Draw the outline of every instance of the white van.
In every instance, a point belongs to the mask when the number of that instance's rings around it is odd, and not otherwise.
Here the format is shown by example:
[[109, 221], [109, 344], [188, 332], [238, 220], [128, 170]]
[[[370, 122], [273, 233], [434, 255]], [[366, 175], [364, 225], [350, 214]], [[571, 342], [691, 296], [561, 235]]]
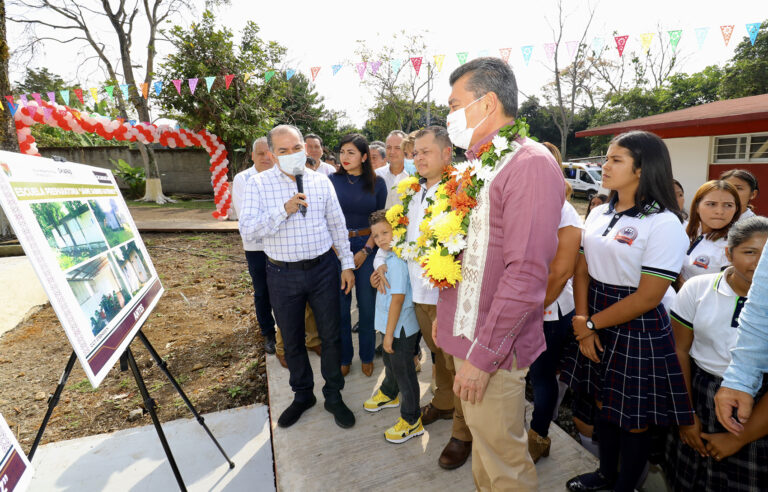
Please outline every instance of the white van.
[[602, 169], [600, 165], [589, 163], [581, 163], [563, 162], [562, 167], [563, 173], [565, 178], [571, 185], [575, 194], [580, 194], [588, 198], [596, 194], [608, 194], [610, 191], [602, 187]]

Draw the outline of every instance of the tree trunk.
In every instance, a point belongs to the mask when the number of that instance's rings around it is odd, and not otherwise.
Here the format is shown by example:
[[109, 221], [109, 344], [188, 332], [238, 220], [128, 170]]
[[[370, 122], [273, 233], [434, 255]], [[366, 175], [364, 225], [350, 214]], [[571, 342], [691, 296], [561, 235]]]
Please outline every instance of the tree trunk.
[[[5, 16], [6, 12], [5, 4], [4, 0], [0, 0], [0, 94], [11, 94], [10, 84], [8, 74], [8, 67], [10, 52], [7, 42], [7, 37]], [[8, 151], [19, 152], [18, 141], [13, 118], [9, 111], [0, 111], [0, 149]], [[0, 236], [6, 235], [13, 232], [10, 224], [1, 207], [0, 209]]]

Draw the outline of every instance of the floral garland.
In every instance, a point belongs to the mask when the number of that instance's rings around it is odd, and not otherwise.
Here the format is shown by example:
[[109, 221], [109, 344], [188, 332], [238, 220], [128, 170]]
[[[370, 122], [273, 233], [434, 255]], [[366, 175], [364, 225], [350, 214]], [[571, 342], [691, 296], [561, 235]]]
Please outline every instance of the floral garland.
[[387, 213], [387, 218], [393, 229], [392, 251], [403, 259], [419, 261], [424, 270], [425, 278], [434, 286], [441, 289], [454, 286], [462, 280], [460, 254], [465, 249], [471, 213], [477, 204], [477, 197], [481, 189], [492, 176], [497, 164], [508, 154], [519, 148], [514, 138], [529, 136], [529, 127], [524, 118], [519, 118], [514, 124], [503, 127], [493, 139], [478, 149], [479, 158], [446, 167], [433, 199], [428, 197], [423, 221], [419, 226], [421, 234], [415, 243], [406, 243], [405, 234], [408, 223], [407, 212], [411, 199], [421, 188], [417, 176], [401, 181], [397, 189], [404, 206], [395, 205]]

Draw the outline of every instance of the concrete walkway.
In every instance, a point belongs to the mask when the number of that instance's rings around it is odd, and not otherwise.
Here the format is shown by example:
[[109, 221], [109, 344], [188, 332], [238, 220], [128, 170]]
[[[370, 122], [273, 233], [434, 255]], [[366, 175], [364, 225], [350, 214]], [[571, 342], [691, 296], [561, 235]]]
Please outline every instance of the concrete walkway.
[[[49, 444], [41, 447], [32, 462], [36, 472], [29, 490], [33, 492], [69, 491], [74, 492], [171, 491], [179, 489], [153, 426], [144, 427]], [[204, 415], [206, 423], [237, 467], [231, 470], [218, 450], [195, 419], [182, 419], [163, 424], [163, 429], [188, 490], [195, 491], [259, 492], [275, 490], [269, 426], [268, 408], [263, 405], [243, 407]]]

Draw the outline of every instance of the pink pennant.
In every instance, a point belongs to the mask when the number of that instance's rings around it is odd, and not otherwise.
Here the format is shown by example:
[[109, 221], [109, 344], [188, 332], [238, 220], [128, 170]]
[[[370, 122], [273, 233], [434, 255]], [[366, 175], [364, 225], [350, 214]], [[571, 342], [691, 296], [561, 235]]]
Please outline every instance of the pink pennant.
[[232, 81], [235, 77], [235, 75], [234, 74], [230, 74], [225, 76], [225, 85], [226, 89], [229, 89], [230, 86]]
[[28, 104], [28, 100], [26, 95], [24, 94], [23, 94], [19, 97], [21, 105], [25, 106]]
[[44, 120], [48, 120], [52, 116], [53, 108], [45, 107], [43, 107], [44, 119]]
[[182, 81], [181, 79], [173, 79], [172, 82], [175, 87], [176, 88], [179, 95], [180, 95], [180, 93]]
[[42, 106], [42, 98], [40, 93], [32, 93], [31, 95], [35, 100], [37, 102], [38, 106]]
[[512, 48], [500, 48], [500, 51], [501, 57], [505, 63], [508, 63]]
[[373, 75], [375, 75], [378, 71], [382, 64], [382, 61], [378, 60], [379, 61], [371, 62], [370, 65], [370, 70]]
[[627, 35], [623, 35], [625, 36], [616, 36], [614, 37], [619, 55], [620, 57], [624, 55], [623, 54], [629, 36]]
[[720, 27], [721, 31], [725, 44], [725, 46], [728, 46], [729, 42], [734, 31], [734, 25], [723, 25], [721, 26]]
[[15, 103], [14, 99], [12, 95], [6, 95], [5, 97], [9, 102], [13, 107], [15, 104]]
[[75, 88], [74, 91], [76, 96], [80, 102], [80, 103], [84, 105], [83, 92], [81, 88]]
[[545, 52], [549, 61], [553, 61], [555, 53], [557, 47], [557, 43], [545, 43], [544, 46]]
[[320, 66], [314, 66], [316, 67], [311, 67], [311, 72], [312, 80], [314, 81], [316, 78], [321, 68]]
[[56, 95], [54, 91], [47, 92], [47, 93], [50, 103], [55, 103]]
[[198, 82], [198, 78], [190, 78], [189, 80], [188, 78], [188, 83], [191, 93], [194, 94]]
[[363, 80], [367, 66], [367, 62], [360, 62], [356, 64], [356, 66], [360, 79]]
[[579, 43], [578, 41], [567, 41], [566, 44], [569, 54], [570, 57], [573, 57], [578, 47]]
[[411, 57], [410, 60], [416, 72], [417, 77], [418, 76], [420, 69], [422, 63], [423, 57]]

